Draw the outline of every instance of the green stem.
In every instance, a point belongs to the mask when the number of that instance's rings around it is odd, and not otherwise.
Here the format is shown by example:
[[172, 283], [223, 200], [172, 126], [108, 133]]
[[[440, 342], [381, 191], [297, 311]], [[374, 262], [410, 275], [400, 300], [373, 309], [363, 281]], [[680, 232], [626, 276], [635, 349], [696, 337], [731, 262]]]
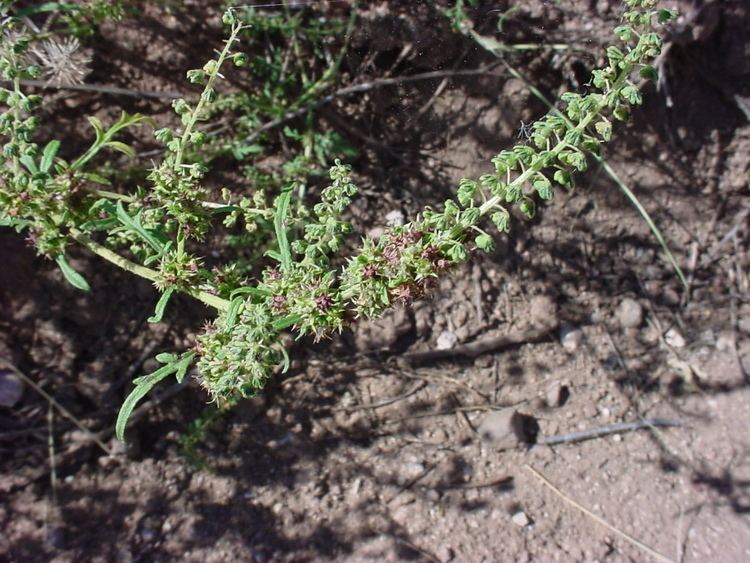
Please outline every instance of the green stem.
[[[181, 166], [184, 155], [184, 150], [188, 142], [193, 129], [200, 118], [204, 107], [207, 103], [202, 94], [187, 124], [181, 138], [179, 149], [176, 154], [173, 168], [177, 171]], [[237, 38], [238, 34], [243, 28], [241, 24], [237, 24], [232, 27], [232, 32], [218, 58], [215, 71], [211, 73], [204, 89], [204, 93], [212, 89], [220, 70]]]
[[[161, 279], [157, 271], [135, 263], [125, 258], [92, 240], [82, 233], [77, 232], [73, 232], [72, 235], [74, 239], [95, 254], [113, 264], [124, 270], [155, 283]], [[194, 289], [181, 289], [180, 291], [189, 295], [209, 306], [221, 311], [228, 311], [230, 305], [229, 301], [206, 292]]]

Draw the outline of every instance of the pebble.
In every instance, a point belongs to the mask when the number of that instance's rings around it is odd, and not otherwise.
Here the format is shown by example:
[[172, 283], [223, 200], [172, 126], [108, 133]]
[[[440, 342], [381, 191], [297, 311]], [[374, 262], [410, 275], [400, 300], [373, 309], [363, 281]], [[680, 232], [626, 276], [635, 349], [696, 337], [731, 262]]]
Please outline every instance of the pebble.
[[531, 522], [528, 516], [523, 511], [519, 511], [512, 515], [511, 519], [513, 523], [520, 527], [524, 527], [528, 526]]
[[479, 434], [484, 440], [493, 444], [499, 448], [514, 448], [526, 442], [526, 433], [524, 427], [524, 416], [519, 413], [516, 409], [510, 408], [497, 411], [492, 411], [484, 417], [478, 429]]
[[567, 386], [562, 384], [560, 381], [554, 381], [548, 388], [545, 397], [548, 406], [553, 407], [558, 407], [563, 405], [567, 400], [570, 394]]
[[443, 330], [437, 338], [436, 345], [437, 350], [449, 350], [455, 347], [458, 342], [458, 338], [454, 332], [447, 330]]
[[637, 328], [643, 323], [643, 309], [639, 302], [631, 298], [624, 298], [621, 302], [617, 309], [616, 315], [619, 323], [622, 328]]
[[560, 340], [561, 344], [566, 351], [571, 353], [577, 351], [581, 344], [583, 339], [583, 332], [578, 328], [571, 325], [564, 325], [560, 331]]
[[22, 398], [24, 390], [23, 382], [13, 372], [4, 370], [0, 372], [0, 406], [10, 408], [16, 405]]
[[391, 211], [387, 214], [384, 219], [387, 226], [402, 226], [405, 222], [405, 217], [404, 213], [400, 210], [396, 209]]
[[667, 344], [674, 348], [685, 348], [686, 342], [684, 338], [679, 331], [671, 327], [666, 333], [664, 337]]

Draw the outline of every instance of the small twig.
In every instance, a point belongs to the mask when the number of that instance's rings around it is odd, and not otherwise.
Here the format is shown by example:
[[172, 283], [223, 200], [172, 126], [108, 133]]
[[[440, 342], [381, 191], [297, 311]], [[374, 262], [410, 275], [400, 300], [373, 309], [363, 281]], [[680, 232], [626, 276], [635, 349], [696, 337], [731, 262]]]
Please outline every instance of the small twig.
[[465, 483], [445, 485], [438, 485], [436, 488], [440, 490], [448, 490], [455, 489], [468, 490], [484, 488], [490, 488], [503, 485], [507, 485], [513, 481], [513, 477], [508, 475], [494, 479], [490, 481], [477, 483]]
[[617, 423], [603, 426], [587, 430], [546, 437], [537, 440], [537, 445], [546, 445], [548, 446], [582, 441], [617, 433], [630, 432], [646, 428], [663, 427], [682, 427], [686, 426], [682, 422], [664, 419], [646, 419], [635, 422]]
[[176, 92], [167, 92], [147, 91], [123, 88], [112, 86], [88, 84], [56, 84], [38, 80], [22, 80], [21, 85], [47, 89], [70, 90], [115, 95], [126, 96], [140, 98], [167, 99], [175, 99], [183, 97], [183, 94]]
[[526, 463], [525, 467], [528, 471], [561, 498], [594, 520], [651, 556], [658, 561], [664, 563], [674, 563], [673, 561], [637, 539], [623, 531], [610, 524], [606, 521], [566, 495], [556, 487], [545, 477], [538, 471]]
[[368, 409], [376, 409], [396, 403], [413, 395], [422, 389], [428, 384], [424, 381], [421, 381], [410, 390], [398, 396], [386, 399], [382, 401], [371, 403], [356, 405], [348, 407], [344, 407], [333, 409], [333, 412], [345, 411], [350, 412]]
[[459, 357], [473, 358], [492, 351], [512, 347], [531, 342], [537, 342], [543, 340], [553, 331], [557, 328], [556, 322], [545, 325], [524, 330], [518, 330], [506, 335], [492, 336], [446, 350], [432, 350], [410, 353], [403, 356], [412, 366]]
[[99, 439], [97, 435], [84, 426], [77, 418], [45, 391], [41, 387], [22, 372], [13, 364], [1, 357], [0, 361], [9, 369], [12, 371], [21, 379], [43, 397], [65, 417], [70, 420], [108, 455], [112, 455], [112, 451]]

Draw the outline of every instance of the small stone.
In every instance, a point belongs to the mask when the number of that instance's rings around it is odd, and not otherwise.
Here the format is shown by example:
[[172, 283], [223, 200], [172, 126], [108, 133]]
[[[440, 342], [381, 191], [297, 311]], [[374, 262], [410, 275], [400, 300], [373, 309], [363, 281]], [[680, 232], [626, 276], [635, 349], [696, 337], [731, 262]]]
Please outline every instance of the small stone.
[[498, 449], [514, 448], [533, 441], [539, 425], [533, 417], [521, 414], [515, 408], [507, 408], [499, 411], [492, 411], [484, 418], [479, 427], [478, 431], [483, 440], [491, 443]]
[[402, 226], [405, 222], [405, 217], [404, 213], [400, 210], [393, 210], [386, 214], [384, 219], [387, 226]]
[[441, 332], [437, 339], [436, 346], [437, 350], [449, 350], [455, 347], [458, 341], [458, 339], [455, 333], [448, 330], [446, 330]]
[[643, 323], [643, 308], [637, 301], [631, 298], [626, 298], [621, 301], [616, 313], [618, 320], [622, 328], [637, 328]]
[[560, 331], [560, 342], [565, 350], [570, 353], [577, 351], [581, 344], [583, 339], [583, 332], [578, 328], [571, 325], [564, 325]]
[[16, 405], [22, 398], [24, 390], [23, 384], [19, 377], [10, 371], [2, 370], [4, 371], [0, 371], [0, 406], [10, 408]]
[[528, 526], [531, 522], [528, 516], [523, 511], [519, 511], [512, 515], [511, 519], [513, 523], [520, 527], [524, 527]]
[[566, 402], [570, 394], [568, 387], [559, 381], [554, 381], [548, 388], [545, 397], [547, 404], [551, 407], [560, 407]]
[[686, 342], [684, 338], [679, 331], [671, 327], [666, 333], [664, 337], [667, 344], [674, 348], [685, 348]]
[[618, 443], [622, 441], [622, 436], [619, 434], [615, 434], [613, 437], [613, 441], [617, 443]]

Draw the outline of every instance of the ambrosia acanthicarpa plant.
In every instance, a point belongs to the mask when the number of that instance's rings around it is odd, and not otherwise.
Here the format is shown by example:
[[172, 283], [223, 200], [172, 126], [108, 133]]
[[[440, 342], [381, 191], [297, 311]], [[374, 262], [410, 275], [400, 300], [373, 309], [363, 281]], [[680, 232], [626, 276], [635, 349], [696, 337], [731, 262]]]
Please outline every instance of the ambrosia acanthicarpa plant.
[[[204, 180], [208, 167], [190, 156], [207, 141], [204, 121], [215, 112], [222, 70], [228, 63], [245, 68], [250, 57], [238, 49], [239, 36], [248, 23], [231, 9], [223, 17], [229, 36], [214, 59], [186, 74], [189, 82], [203, 87], [196, 101], [176, 100], [172, 106], [182, 125], [157, 130], [154, 137], [164, 145], [163, 159], [151, 168], [146, 184], [132, 193], [111, 192], [108, 179], [97, 173], [94, 162], [102, 150], [117, 150], [133, 158], [133, 150], [117, 138], [122, 129], [149, 122], [145, 116], [125, 114], [109, 127], [89, 117], [95, 136], [89, 148], [76, 158], [61, 159], [58, 140], [37, 144], [38, 111], [43, 98], [26, 92], [22, 81], [44, 73], [30, 52], [35, 38], [12, 13], [11, 2], [0, 3], [3, 12], [0, 74], [8, 86], [1, 89], [0, 134], [3, 138], [0, 175], [0, 223], [24, 232], [39, 254], [55, 260], [70, 283], [86, 291], [89, 284], [64, 258], [70, 246], [78, 244], [117, 266], [151, 281], [161, 294], [150, 322], [159, 322], [175, 292], [191, 295], [217, 311], [217, 317], [206, 324], [193, 349], [180, 354], [164, 353], [156, 357], [163, 367], [134, 381], [135, 388], [126, 399], [115, 427], [122, 440], [126, 422], [136, 403], [159, 382], [173, 374], [180, 382], [195, 363], [201, 384], [216, 402], [257, 394], [276, 369], [285, 369], [290, 360], [278, 334], [285, 330], [318, 339], [341, 331], [352, 319], [376, 317], [395, 304], [406, 303], [425, 294], [438, 276], [452, 271], [477, 251], [492, 251], [495, 242], [490, 227], [504, 234], [510, 229], [512, 207], [528, 218], [533, 216], [538, 202], [552, 199], [555, 186], [572, 187], [572, 175], [587, 168], [587, 153], [599, 153], [601, 144], [611, 139], [613, 123], [625, 120], [642, 98], [636, 78], [654, 79], [656, 70], [649, 64], [660, 53], [661, 41], [655, 27], [675, 17], [672, 11], [657, 8], [658, 0], [624, 0], [627, 10], [615, 32], [620, 43], [607, 49], [608, 65], [593, 72], [588, 94], [566, 93], [561, 97], [562, 111], [547, 114], [531, 126], [529, 140], [494, 156], [491, 171], [477, 179], [462, 179], [454, 199], [447, 199], [440, 210], [427, 209], [405, 225], [392, 227], [376, 238], [364, 237], [359, 248], [338, 268], [333, 260], [353, 228], [342, 217], [357, 192], [349, 167], [337, 161], [330, 171], [330, 183], [310, 210], [292, 197], [300, 187], [292, 181], [269, 204], [263, 192], [244, 198], [225, 188], [220, 202], [210, 202]], [[232, 264], [210, 270], [193, 250], [218, 221], [251, 229], [265, 224], [275, 234], [275, 244], [265, 253], [273, 263], [253, 283], [233, 274]]]

